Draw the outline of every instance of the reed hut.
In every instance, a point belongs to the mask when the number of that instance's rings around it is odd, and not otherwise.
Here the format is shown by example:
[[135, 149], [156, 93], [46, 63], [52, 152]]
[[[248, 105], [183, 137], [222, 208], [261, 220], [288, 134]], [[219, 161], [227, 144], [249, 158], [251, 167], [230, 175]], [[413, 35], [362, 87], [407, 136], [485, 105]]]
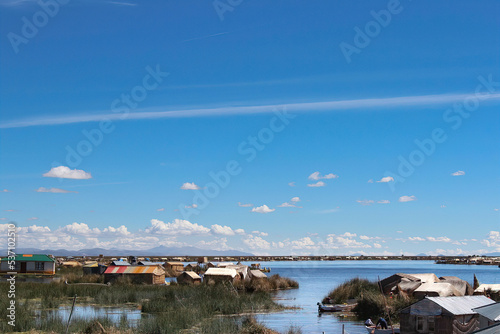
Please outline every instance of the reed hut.
[[268, 278], [266, 274], [259, 270], [250, 270], [252, 280], [253, 279], [266, 279]]
[[87, 263], [84, 265], [83, 266], [83, 274], [86, 275], [96, 274], [100, 275], [104, 273], [107, 267], [104, 265], [97, 263], [99, 262], [94, 261], [94, 262]]
[[130, 279], [132, 283], [139, 284], [165, 284], [165, 270], [159, 265], [154, 266], [109, 266], [104, 273], [104, 277], [105, 283], [112, 282], [121, 277], [126, 277]]
[[165, 269], [174, 271], [179, 273], [183, 271], [184, 271], [184, 266], [182, 262], [166, 262], [164, 265]]
[[484, 296], [462, 296], [460, 297], [427, 297], [401, 310], [400, 317], [401, 333], [412, 334], [424, 334], [428, 333], [443, 334], [460, 334], [471, 333], [479, 329], [478, 313], [473, 309], [495, 303]]
[[474, 290], [474, 295], [484, 295], [489, 297], [499, 302], [500, 298], [500, 284], [480, 284], [478, 288]]
[[204, 282], [208, 284], [213, 284], [227, 282], [231, 284], [240, 279], [240, 276], [235, 269], [219, 268], [209, 268], [204, 275]]
[[192, 271], [185, 271], [178, 276], [177, 277], [177, 283], [182, 284], [200, 284], [201, 282], [201, 278], [199, 275]]

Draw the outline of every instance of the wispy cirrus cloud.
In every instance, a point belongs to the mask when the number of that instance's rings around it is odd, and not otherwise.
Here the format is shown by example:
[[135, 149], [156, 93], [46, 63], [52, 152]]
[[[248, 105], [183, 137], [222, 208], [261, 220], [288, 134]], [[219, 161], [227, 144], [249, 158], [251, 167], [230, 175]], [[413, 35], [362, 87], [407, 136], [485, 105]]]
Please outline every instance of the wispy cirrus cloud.
[[461, 176], [465, 175], [465, 171], [464, 171], [459, 170], [451, 174], [453, 176]]
[[[213, 108], [198, 108], [171, 110], [166, 110], [162, 107], [147, 108], [128, 113], [125, 119], [119, 113], [99, 112], [71, 115], [64, 114], [8, 120], [1, 123], [0, 128], [15, 128], [37, 126], [59, 125], [77, 123], [98, 122], [104, 119], [115, 121], [119, 121], [153, 119], [198, 117], [271, 113], [277, 108], [281, 108], [285, 105], [288, 112], [296, 113], [313, 112], [327, 112], [360, 109], [367, 110], [371, 108], [386, 108], [405, 106], [437, 105], [463, 101], [470, 94], [441, 94], [437, 95], [423, 95], [343, 100], [336, 100], [302, 103], [284, 103], [268, 105], [238, 106], [228, 106]], [[500, 93], [487, 95], [488, 100], [500, 100]]]
[[51, 188], [39, 187], [39, 188], [35, 190], [35, 192], [46, 193], [79, 193], [76, 191], [71, 191], [63, 189], [57, 188]]
[[197, 190], [201, 189], [200, 187], [193, 182], [185, 182], [180, 188], [180, 189], [185, 190]]

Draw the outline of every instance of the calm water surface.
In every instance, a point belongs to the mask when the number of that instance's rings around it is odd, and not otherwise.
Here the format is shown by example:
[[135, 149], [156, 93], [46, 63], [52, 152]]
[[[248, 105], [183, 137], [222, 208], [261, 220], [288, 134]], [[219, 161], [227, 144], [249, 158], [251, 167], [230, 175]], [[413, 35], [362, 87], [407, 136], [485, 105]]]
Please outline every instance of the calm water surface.
[[457, 265], [438, 265], [431, 261], [300, 261], [296, 262], [261, 262], [261, 266], [272, 268], [271, 273], [291, 278], [299, 282], [301, 288], [297, 289], [277, 292], [275, 296], [277, 301], [287, 306], [297, 306], [302, 309], [275, 313], [258, 315], [257, 318], [267, 326], [278, 331], [283, 332], [292, 325], [300, 327], [303, 333], [340, 333], [344, 323], [346, 333], [366, 333], [363, 323], [340, 317], [333, 314], [325, 314], [318, 316], [316, 303], [322, 300], [328, 292], [346, 280], [356, 277], [366, 278], [372, 280], [382, 279], [395, 273], [435, 273], [438, 277], [445, 276], [456, 276], [467, 281], [472, 284], [474, 273], [481, 283], [500, 283], [500, 270], [497, 266]]

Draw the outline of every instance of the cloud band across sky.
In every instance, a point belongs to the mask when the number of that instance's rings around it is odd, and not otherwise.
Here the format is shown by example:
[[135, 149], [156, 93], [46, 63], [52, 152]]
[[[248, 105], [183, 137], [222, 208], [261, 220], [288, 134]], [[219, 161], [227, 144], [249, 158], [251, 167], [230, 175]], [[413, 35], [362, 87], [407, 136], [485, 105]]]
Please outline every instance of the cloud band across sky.
[[[96, 122], [104, 120], [118, 121], [123, 120], [141, 120], [171, 118], [206, 117], [211, 116], [238, 115], [258, 114], [272, 112], [278, 108], [286, 107], [288, 112], [302, 113], [309, 112], [320, 112], [337, 111], [358, 109], [385, 108], [390, 108], [402, 106], [425, 106], [446, 104], [461, 101], [470, 96], [470, 94], [444, 94], [440, 95], [425, 95], [394, 97], [361, 99], [347, 100], [337, 100], [317, 102], [282, 104], [277, 104], [253, 106], [242, 106], [211, 108], [201, 108], [173, 110], [161, 110], [157, 107], [128, 113], [125, 118], [122, 113], [98, 113], [74, 115], [60, 115], [40, 117], [35, 117], [6, 121], [0, 123], [0, 128], [4, 129], [11, 128], [22, 128], [36, 126], [48, 126], [92, 122]], [[500, 93], [484, 96], [489, 100], [500, 100]]]

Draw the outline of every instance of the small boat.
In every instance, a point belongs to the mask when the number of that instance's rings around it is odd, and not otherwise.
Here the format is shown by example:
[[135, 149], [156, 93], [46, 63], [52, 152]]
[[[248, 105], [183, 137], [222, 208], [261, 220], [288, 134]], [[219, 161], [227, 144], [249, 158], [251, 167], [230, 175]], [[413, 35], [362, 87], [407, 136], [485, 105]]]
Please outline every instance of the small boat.
[[[400, 333], [400, 329], [398, 328], [390, 329], [378, 329], [374, 327], [369, 327], [365, 326], [365, 329], [366, 327], [368, 333], [373, 334], [385, 334]], [[393, 331], [394, 329], [394, 333]]]
[[357, 305], [355, 304], [324, 304], [317, 302], [318, 308], [318, 312], [345, 312], [350, 311]]
[[267, 273], [265, 272], [269, 272], [272, 270], [269, 268], [264, 268], [260, 269], [262, 272]]

